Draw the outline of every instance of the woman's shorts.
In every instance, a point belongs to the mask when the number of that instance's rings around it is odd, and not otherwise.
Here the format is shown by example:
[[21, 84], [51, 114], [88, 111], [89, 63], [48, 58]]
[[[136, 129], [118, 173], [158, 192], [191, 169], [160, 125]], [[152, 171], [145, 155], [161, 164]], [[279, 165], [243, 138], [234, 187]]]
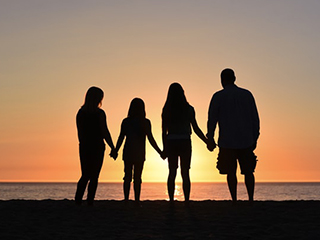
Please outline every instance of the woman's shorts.
[[181, 169], [190, 169], [191, 159], [191, 140], [189, 139], [177, 139], [171, 140], [167, 140], [166, 152], [168, 157], [169, 169], [177, 169], [178, 167], [178, 162], [180, 156], [180, 163]]
[[220, 174], [235, 174], [237, 169], [237, 159], [238, 161], [240, 166], [241, 172], [242, 175], [253, 173], [255, 169], [257, 161], [257, 158], [252, 149], [253, 148], [239, 149], [234, 149], [220, 148], [218, 156], [217, 167], [218, 171], [219, 169]]

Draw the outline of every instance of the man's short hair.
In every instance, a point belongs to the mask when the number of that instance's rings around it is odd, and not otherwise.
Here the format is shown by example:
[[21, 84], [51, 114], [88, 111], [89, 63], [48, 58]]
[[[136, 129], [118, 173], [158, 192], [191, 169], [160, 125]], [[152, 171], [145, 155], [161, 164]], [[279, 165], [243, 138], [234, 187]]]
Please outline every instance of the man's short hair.
[[220, 77], [221, 75], [221, 79], [222, 81], [233, 82], [235, 81], [235, 75], [233, 70], [228, 68], [227, 68], [222, 71]]

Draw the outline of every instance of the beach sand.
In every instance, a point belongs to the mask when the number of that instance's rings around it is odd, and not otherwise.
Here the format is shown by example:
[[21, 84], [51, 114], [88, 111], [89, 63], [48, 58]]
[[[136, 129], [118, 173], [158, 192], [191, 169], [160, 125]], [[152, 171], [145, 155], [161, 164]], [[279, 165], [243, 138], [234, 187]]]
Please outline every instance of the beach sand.
[[70, 200], [10, 200], [8, 201], [0, 201], [0, 239], [96, 239], [144, 239], [230, 239], [318, 239], [320, 235], [320, 201], [256, 201], [253, 206], [249, 206], [245, 201], [239, 202], [238, 206], [232, 206], [231, 201], [191, 201], [190, 207], [185, 207], [183, 202], [176, 202], [175, 207], [171, 208], [167, 201], [158, 200], [154, 201], [142, 201], [142, 208], [137, 208], [132, 201], [127, 206], [121, 201], [104, 200], [95, 202], [93, 208], [85, 205], [77, 206]]

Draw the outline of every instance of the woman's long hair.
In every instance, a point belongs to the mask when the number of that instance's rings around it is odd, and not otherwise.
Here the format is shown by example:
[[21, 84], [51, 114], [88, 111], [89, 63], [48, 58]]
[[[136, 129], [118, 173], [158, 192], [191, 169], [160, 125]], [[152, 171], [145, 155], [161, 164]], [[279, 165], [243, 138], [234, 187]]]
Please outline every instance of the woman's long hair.
[[182, 87], [179, 83], [172, 83], [169, 88], [167, 98], [163, 108], [162, 117], [162, 118], [170, 123], [177, 123], [183, 121], [183, 120], [188, 118], [189, 104], [185, 96], [184, 91]]
[[85, 99], [84, 105], [81, 108], [87, 111], [96, 111], [102, 104], [102, 100], [104, 96], [104, 94], [103, 90], [97, 87], [94, 86], [89, 88], [86, 94]]

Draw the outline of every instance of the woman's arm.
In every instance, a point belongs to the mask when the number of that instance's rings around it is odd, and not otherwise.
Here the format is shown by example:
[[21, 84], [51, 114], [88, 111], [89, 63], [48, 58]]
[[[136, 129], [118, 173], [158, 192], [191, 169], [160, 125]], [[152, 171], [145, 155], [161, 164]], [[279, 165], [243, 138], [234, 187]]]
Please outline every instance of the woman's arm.
[[108, 129], [107, 125], [106, 116], [103, 110], [102, 112], [100, 122], [100, 126], [102, 133], [102, 135], [105, 140], [109, 146], [112, 150], [115, 148], [112, 140], [111, 135]]
[[205, 136], [202, 131], [199, 127], [196, 120], [195, 115], [195, 111], [193, 110], [191, 114], [191, 124], [193, 129], [196, 134], [203, 142], [207, 144], [208, 143], [208, 139]]
[[166, 155], [166, 151], [167, 135], [167, 129], [168, 129], [165, 119], [164, 121], [164, 117], [162, 114], [162, 135], [163, 149], [164, 155]]

